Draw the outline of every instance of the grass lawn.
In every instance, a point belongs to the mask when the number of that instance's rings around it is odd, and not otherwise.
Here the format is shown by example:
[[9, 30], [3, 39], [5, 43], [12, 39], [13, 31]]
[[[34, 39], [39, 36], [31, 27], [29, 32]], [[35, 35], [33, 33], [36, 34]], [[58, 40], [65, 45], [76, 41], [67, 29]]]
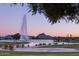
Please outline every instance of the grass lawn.
[[79, 49], [79, 44], [74, 44], [70, 45], [66, 44], [68, 45], [58, 45], [46, 46], [40, 46], [40, 48], [70, 48]]
[[79, 56], [79, 52], [21, 52], [9, 51], [0, 51], [0, 56]]

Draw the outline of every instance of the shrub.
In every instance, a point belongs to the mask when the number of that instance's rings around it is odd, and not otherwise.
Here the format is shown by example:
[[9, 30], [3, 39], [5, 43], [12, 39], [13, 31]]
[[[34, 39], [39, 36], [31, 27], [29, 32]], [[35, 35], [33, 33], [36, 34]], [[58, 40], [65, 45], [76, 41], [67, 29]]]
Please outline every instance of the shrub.
[[9, 50], [13, 50], [14, 49], [13, 45], [9, 45]]
[[50, 45], [51, 45], [51, 43], [47, 44]]
[[40, 46], [42, 46], [41, 42], [39, 45]]
[[43, 45], [46, 45], [46, 43], [43, 43]]
[[36, 43], [35, 46], [38, 46]]
[[22, 44], [22, 49], [24, 46], [24, 44]]
[[28, 44], [27, 47], [30, 47]]
[[8, 47], [8, 45], [4, 45], [4, 49], [7, 49]]

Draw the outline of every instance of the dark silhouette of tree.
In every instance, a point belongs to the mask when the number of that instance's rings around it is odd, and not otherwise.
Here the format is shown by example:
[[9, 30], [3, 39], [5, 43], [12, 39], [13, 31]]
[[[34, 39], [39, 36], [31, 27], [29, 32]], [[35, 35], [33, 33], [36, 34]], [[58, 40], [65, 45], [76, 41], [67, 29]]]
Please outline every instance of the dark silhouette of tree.
[[[32, 14], [41, 13], [39, 14], [43, 13], [46, 17], [47, 19], [48, 17], [49, 22], [51, 22], [53, 24], [61, 21], [59, 20], [62, 19], [66, 21], [67, 22], [71, 21], [77, 23], [79, 23], [79, 18], [78, 20], [79, 12], [79, 4], [77, 3], [31, 3], [29, 4], [28, 4], [30, 8], [30, 12], [31, 10]], [[67, 19], [66, 20], [66, 18], [67, 18]]]
[[12, 34], [13, 39], [20, 39], [20, 35], [21, 34], [17, 33], [13, 35]]
[[[78, 19], [79, 15], [79, 3], [29, 3], [27, 4], [29, 8], [29, 12], [32, 12], [32, 16], [33, 15], [37, 13], [41, 13], [39, 14], [43, 13], [46, 17], [47, 19], [48, 17], [48, 21], [53, 24], [59, 22], [59, 24], [61, 19], [62, 19], [66, 21], [67, 22], [71, 21], [77, 23], [79, 23], [79, 17]], [[26, 5], [24, 3], [20, 3], [22, 7], [23, 6]], [[13, 5], [17, 5], [17, 3], [13, 3]], [[12, 5], [12, 4], [11, 3], [11, 5]]]

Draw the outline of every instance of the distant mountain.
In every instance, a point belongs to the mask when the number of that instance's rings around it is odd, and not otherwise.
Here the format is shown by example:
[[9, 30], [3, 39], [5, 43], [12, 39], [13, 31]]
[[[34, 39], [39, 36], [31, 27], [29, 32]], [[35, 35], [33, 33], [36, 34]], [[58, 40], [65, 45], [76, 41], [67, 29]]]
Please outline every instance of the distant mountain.
[[[41, 33], [36, 36], [29, 36], [30, 39], [53, 39], [53, 37], [49, 35], [46, 35], [45, 33]], [[17, 33], [13, 35], [8, 35], [0, 38], [1, 39], [20, 39], [20, 35], [21, 34]]]
[[44, 34], [46, 33], [40, 33], [42, 34], [38, 34], [36, 37], [36, 38], [41, 39], [52, 39], [53, 37], [49, 35]]

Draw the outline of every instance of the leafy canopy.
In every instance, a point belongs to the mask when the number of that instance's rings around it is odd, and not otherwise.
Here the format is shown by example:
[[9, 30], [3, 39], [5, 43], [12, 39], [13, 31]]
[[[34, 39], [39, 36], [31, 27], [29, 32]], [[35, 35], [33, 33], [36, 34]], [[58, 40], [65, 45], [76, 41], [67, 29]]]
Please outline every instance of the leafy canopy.
[[[29, 3], [27, 4], [30, 10], [28, 11], [32, 12], [33, 16], [34, 15], [37, 13], [41, 13], [39, 14], [43, 13], [44, 14], [47, 19], [48, 17], [49, 22], [51, 22], [53, 24], [59, 22], [60, 22], [61, 19], [65, 20], [67, 22], [71, 21], [77, 23], [79, 23], [79, 4], [77, 3]], [[22, 2], [22, 7], [24, 5]], [[15, 4], [16, 6], [16, 3]]]

